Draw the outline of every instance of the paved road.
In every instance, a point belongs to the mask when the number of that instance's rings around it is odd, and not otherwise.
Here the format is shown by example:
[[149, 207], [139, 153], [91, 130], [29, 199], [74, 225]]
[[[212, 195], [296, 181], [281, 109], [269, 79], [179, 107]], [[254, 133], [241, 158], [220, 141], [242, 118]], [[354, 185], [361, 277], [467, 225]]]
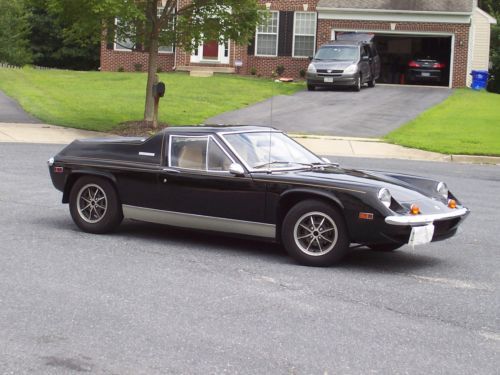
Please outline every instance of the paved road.
[[99, 374], [209, 374], [213, 373], [272, 374], [497, 374], [500, 367], [500, 312], [498, 237], [500, 201], [494, 198], [500, 189], [500, 167], [416, 162], [350, 159], [340, 160], [346, 165], [408, 171], [446, 179], [452, 188], [474, 211], [458, 236], [448, 241], [413, 250], [407, 247], [393, 254], [374, 253], [364, 249], [353, 250], [341, 266], [325, 270], [297, 266], [275, 245], [188, 232], [128, 221], [113, 235], [94, 236], [78, 231], [72, 223], [66, 206], [60, 204], [61, 195], [51, 186], [44, 162], [60, 148], [56, 146], [0, 144], [0, 373], [56, 373], [88, 372]]
[[25, 112], [17, 102], [6, 95], [0, 90], [0, 122], [11, 123], [40, 123], [40, 121], [32, 116]]
[[360, 93], [343, 90], [324, 90], [313, 92], [303, 91], [291, 96], [279, 96], [238, 111], [229, 112], [207, 120], [206, 124], [229, 124], [270, 125], [272, 109], [272, 126], [288, 132], [355, 137], [381, 137], [416, 117], [422, 112], [446, 99], [453, 92], [448, 89], [428, 87], [392, 86], [379, 86], [373, 89], [365, 87]]

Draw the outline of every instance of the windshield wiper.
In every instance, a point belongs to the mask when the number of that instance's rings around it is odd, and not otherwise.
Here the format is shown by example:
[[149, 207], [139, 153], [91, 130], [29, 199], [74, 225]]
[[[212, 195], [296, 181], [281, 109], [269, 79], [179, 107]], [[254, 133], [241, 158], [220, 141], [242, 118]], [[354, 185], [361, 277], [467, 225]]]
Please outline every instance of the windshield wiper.
[[270, 167], [273, 165], [280, 164], [284, 164], [288, 165], [291, 164], [295, 164], [307, 167], [309, 168], [313, 168], [313, 166], [312, 164], [296, 162], [292, 161], [271, 161], [273, 162], [269, 162], [261, 163], [253, 166], [255, 167], [252, 168], [259, 169], [263, 167]]

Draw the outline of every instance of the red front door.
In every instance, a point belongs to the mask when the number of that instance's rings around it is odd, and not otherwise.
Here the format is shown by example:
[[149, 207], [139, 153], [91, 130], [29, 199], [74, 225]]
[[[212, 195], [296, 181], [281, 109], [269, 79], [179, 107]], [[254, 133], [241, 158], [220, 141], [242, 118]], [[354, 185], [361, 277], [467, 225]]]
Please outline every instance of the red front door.
[[218, 59], [219, 50], [219, 46], [218, 41], [209, 41], [203, 44], [203, 59], [207, 59], [216, 60]]

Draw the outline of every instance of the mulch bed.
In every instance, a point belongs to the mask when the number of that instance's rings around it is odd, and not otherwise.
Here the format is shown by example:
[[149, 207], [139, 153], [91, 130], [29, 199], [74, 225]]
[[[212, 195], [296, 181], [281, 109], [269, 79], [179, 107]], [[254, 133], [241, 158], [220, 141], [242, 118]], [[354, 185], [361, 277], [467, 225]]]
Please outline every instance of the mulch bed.
[[147, 136], [148, 137], [155, 134], [166, 128], [170, 126], [165, 123], [159, 123], [158, 128], [154, 129], [150, 124], [144, 121], [129, 121], [121, 124], [110, 132], [112, 133], [121, 136], [143, 137]]

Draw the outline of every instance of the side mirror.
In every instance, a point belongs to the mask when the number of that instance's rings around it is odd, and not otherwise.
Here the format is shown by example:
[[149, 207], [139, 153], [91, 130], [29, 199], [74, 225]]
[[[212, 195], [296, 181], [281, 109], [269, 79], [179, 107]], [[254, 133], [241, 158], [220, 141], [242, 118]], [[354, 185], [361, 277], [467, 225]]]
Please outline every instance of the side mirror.
[[308, 58], [310, 62], [312, 61], [314, 57], [313, 56], [309, 56]]
[[232, 163], [229, 168], [229, 171], [232, 175], [237, 176], [243, 176], [245, 173], [244, 169], [241, 165], [236, 163]]

